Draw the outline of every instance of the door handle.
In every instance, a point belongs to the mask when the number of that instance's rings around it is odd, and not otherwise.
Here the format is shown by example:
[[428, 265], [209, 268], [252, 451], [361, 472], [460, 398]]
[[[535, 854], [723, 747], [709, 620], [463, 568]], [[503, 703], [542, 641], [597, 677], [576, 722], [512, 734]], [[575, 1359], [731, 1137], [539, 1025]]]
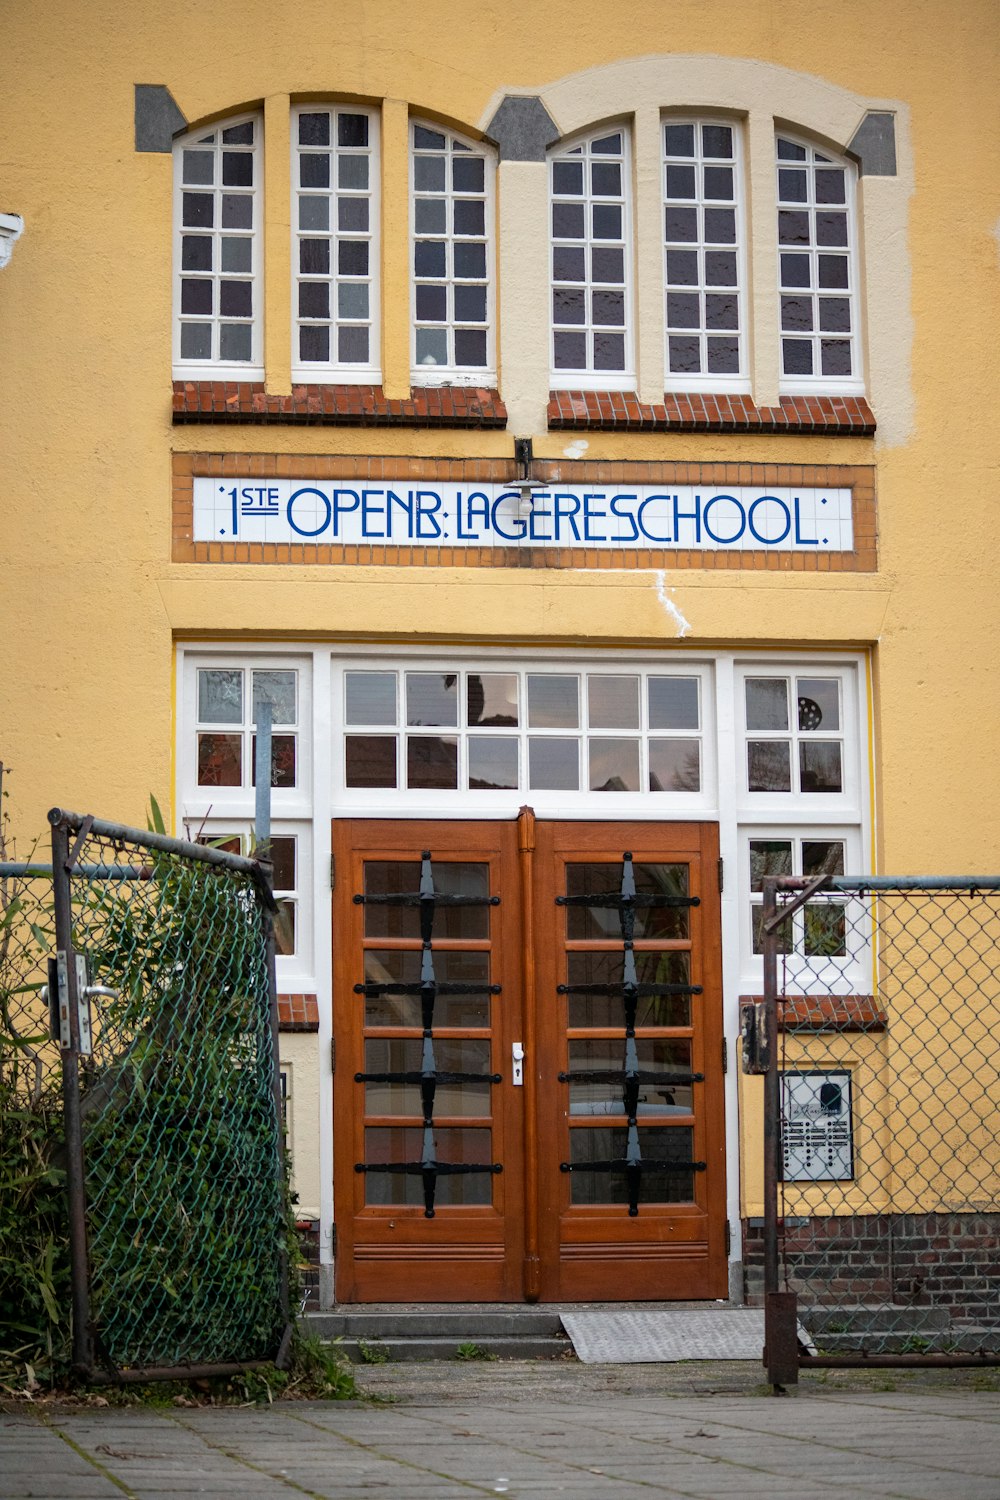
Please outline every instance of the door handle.
[[517, 1086], [523, 1086], [523, 1071], [524, 1049], [522, 1042], [512, 1042], [512, 1085]]

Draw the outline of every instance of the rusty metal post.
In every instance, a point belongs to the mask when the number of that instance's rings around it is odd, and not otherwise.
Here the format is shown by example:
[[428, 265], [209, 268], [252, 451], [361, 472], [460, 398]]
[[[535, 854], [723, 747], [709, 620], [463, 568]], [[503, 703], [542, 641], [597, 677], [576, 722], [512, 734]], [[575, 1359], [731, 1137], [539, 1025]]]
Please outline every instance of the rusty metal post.
[[[276, 905], [273, 893], [273, 866], [269, 858], [260, 858], [258, 862], [265, 882], [265, 890], [257, 892], [265, 947], [269, 1004], [269, 1028], [272, 1068], [272, 1093], [277, 1135], [277, 1173], [279, 1196], [283, 1215], [285, 1204], [285, 1141], [279, 1052], [280, 1038], [276, 970], [275, 913]], [[290, 1310], [289, 1259], [286, 1237], [282, 1234], [279, 1261], [279, 1305], [282, 1315], [283, 1331], [274, 1362], [279, 1369], [286, 1365], [293, 1333]]]
[[797, 1383], [798, 1373], [796, 1294], [780, 1291], [778, 1228], [778, 1190], [781, 1146], [780, 1081], [778, 1066], [778, 959], [780, 927], [777, 923], [777, 879], [767, 876], [763, 882], [763, 910], [762, 914], [765, 1046], [767, 1068], [764, 1077], [764, 1220], [765, 1362], [769, 1383], [776, 1387]]
[[93, 1375], [94, 1345], [91, 1315], [79, 1061], [80, 1053], [80, 1023], [76, 967], [72, 941], [72, 915], [69, 862], [69, 833], [65, 823], [60, 820], [52, 823], [52, 871], [56, 948], [64, 968], [69, 1025], [69, 1045], [61, 1049], [71, 1275], [72, 1337], [72, 1366], [75, 1374], [86, 1379]]

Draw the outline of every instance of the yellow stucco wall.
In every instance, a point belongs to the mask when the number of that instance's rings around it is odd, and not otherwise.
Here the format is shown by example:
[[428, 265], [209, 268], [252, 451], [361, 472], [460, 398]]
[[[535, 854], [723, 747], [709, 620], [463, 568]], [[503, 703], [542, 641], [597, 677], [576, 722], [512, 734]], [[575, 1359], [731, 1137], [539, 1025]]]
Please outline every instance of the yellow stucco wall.
[[[53, 802], [142, 823], [149, 792], [170, 805], [174, 640], [211, 637], [411, 639], [418, 619], [422, 638], [606, 646], [676, 644], [676, 625], [658, 601], [656, 576], [640, 569], [592, 572], [185, 565], [170, 560], [170, 451], [510, 457], [512, 434], [533, 436], [538, 458], [561, 458], [570, 436], [543, 430], [547, 361], [534, 324], [545, 317], [544, 175], [535, 164], [504, 164], [498, 186], [498, 226], [512, 254], [500, 273], [501, 389], [511, 411], [511, 432], [170, 425], [171, 156], [133, 150], [133, 84], [165, 84], [191, 123], [255, 106], [266, 112], [266, 384], [276, 393], [289, 388], [288, 100], [347, 95], [383, 110], [383, 373], [389, 397], [408, 392], [405, 129], [410, 111], [481, 132], [505, 93], [539, 93], [562, 131], [623, 114], [648, 133], [659, 109], [672, 104], [757, 111], [749, 151], [750, 215], [758, 274], [774, 256], [772, 216], [752, 192], [771, 167], [767, 112], [844, 146], [868, 108], [895, 114], [899, 175], [861, 182], [867, 285], [865, 358], [880, 434], [874, 439], [589, 433], [587, 459], [877, 464], [880, 567], [874, 575], [674, 570], [664, 582], [691, 629], [681, 647], [792, 644], [873, 647], [877, 867], [894, 873], [987, 870], [996, 867], [1000, 813], [996, 774], [998, 609], [991, 550], [995, 509], [1000, 121], [994, 103], [999, 24], [992, 0], [847, 0], [834, 10], [734, 0], [622, 3], [613, 14], [594, 0], [539, 5], [510, 0], [428, 20], [402, 0], [303, 0], [293, 11], [254, 0], [202, 8], [52, 3], [8, 8], [3, 18], [0, 209], [23, 214], [27, 229], [0, 281], [4, 665], [0, 690], [0, 758], [12, 769], [10, 809], [23, 852]], [[642, 302], [640, 394], [654, 400], [662, 325], [655, 255], [636, 268]], [[756, 399], [776, 399], [774, 297], [753, 304]], [[312, 1064], [296, 1038], [296, 1090], [313, 1100]], [[754, 1119], [757, 1082], [745, 1081], [745, 1118]], [[746, 1147], [751, 1201], [756, 1146]]]

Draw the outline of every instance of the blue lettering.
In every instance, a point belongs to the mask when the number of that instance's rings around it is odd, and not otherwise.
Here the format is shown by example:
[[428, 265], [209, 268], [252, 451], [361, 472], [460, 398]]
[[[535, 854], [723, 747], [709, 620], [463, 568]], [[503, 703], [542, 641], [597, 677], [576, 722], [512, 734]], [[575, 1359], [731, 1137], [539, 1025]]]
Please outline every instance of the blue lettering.
[[491, 502], [489, 496], [484, 492], [476, 491], [470, 493], [467, 499], [466, 506], [468, 533], [462, 533], [472, 539], [483, 540], [484, 535], [488, 532], [490, 524], [490, 512]]
[[581, 505], [579, 497], [571, 493], [555, 493], [553, 499], [554, 540], [558, 543], [563, 541], [561, 522], [566, 520], [574, 538], [578, 543], [581, 539], [580, 534], [576, 521], [572, 518], [580, 512]]
[[604, 531], [597, 533], [591, 532], [591, 522], [606, 518], [607, 511], [602, 508], [593, 508], [590, 503], [604, 498], [603, 492], [589, 494], [585, 493], [583, 497], [584, 527], [584, 539], [591, 542], [605, 541], [608, 539]]
[[613, 496], [610, 502], [610, 510], [612, 515], [627, 522], [631, 530], [630, 535], [619, 539], [626, 542], [637, 541], [640, 535], [635, 516], [630, 509], [622, 509], [619, 501], [623, 505], [628, 502], [634, 503], [638, 498], [636, 494], [628, 494], [624, 493]]
[[800, 497], [793, 497], [794, 521], [794, 539], [796, 545], [818, 545], [818, 539], [815, 537], [804, 537], [801, 532], [800, 513]]
[[639, 505], [636, 518], [639, 532], [645, 538], [651, 541], [672, 544], [675, 539], [670, 532], [663, 536], [658, 535], [650, 530], [645, 517], [645, 512], [648, 506], [660, 500], [670, 499], [666, 496], [654, 495], [648, 497]]
[[701, 544], [701, 526], [702, 522], [701, 509], [701, 497], [697, 494], [693, 495], [695, 508], [691, 513], [679, 510], [680, 498], [676, 493], [673, 497], [673, 524], [674, 534], [677, 545], [684, 546], [680, 534], [680, 522], [693, 520], [695, 524], [695, 544]]
[[[348, 514], [359, 509], [360, 505], [360, 497], [358, 493], [348, 488], [341, 489], [333, 488], [333, 535], [338, 538], [342, 535], [340, 522], [342, 514]], [[350, 503], [341, 503], [340, 496], [350, 496]]]
[[[787, 507], [781, 499], [774, 496], [765, 495], [757, 498], [749, 508], [748, 517], [749, 528], [754, 538], [765, 545], [776, 545], [787, 537], [791, 528], [791, 517]], [[785, 524], [784, 529], [779, 536], [769, 537], [761, 533], [755, 525], [755, 513], [760, 505], [773, 504], [779, 506], [784, 515]]]
[[529, 519], [529, 536], [532, 541], [549, 541], [553, 540], [552, 528], [546, 528], [543, 523], [552, 521], [552, 512], [541, 506], [539, 502], [551, 500], [550, 492], [534, 491], [532, 499], [532, 506]]
[[[715, 496], [705, 505], [702, 517], [705, 531], [711, 540], [720, 545], [731, 545], [740, 539], [746, 529], [746, 517], [741, 503], [732, 495], [721, 494]], [[713, 529], [710, 523], [710, 514], [714, 505], [728, 503], [735, 507], [739, 517], [739, 529], [730, 536], [723, 536]]]
[[[326, 494], [317, 488], [307, 486], [294, 491], [289, 497], [286, 509], [288, 523], [292, 530], [301, 536], [310, 537], [318, 536], [330, 526], [332, 512], [330, 500]], [[294, 519], [293, 509], [296, 501], [303, 495], [311, 495], [318, 496], [322, 503], [325, 510], [325, 515], [319, 526], [312, 530], [299, 526]]]
[[361, 493], [362, 523], [362, 537], [384, 537], [385, 533], [384, 527], [373, 526], [370, 530], [369, 523], [371, 518], [386, 515], [386, 506], [374, 504], [374, 497], [382, 497], [386, 492], [381, 489], [364, 489]]
[[[441, 537], [442, 529], [434, 514], [442, 508], [442, 500], [440, 495], [433, 491], [416, 491], [417, 528], [417, 539], [432, 538]], [[432, 529], [425, 529], [424, 524], [425, 518]]]
[[393, 504], [402, 509], [406, 517], [407, 538], [412, 538], [413, 534], [412, 491], [408, 491], [405, 499], [390, 489], [387, 492], [387, 523], [386, 536], [391, 539], [393, 534], [392, 525], [392, 510]]
[[493, 503], [489, 519], [492, 528], [502, 539], [510, 541], [521, 541], [525, 537], [527, 522], [516, 515], [511, 522], [516, 529], [512, 532], [505, 531], [501, 526], [499, 513], [502, 502], [513, 495], [518, 496], [519, 492], [515, 491], [511, 492], [507, 491], [500, 494]]

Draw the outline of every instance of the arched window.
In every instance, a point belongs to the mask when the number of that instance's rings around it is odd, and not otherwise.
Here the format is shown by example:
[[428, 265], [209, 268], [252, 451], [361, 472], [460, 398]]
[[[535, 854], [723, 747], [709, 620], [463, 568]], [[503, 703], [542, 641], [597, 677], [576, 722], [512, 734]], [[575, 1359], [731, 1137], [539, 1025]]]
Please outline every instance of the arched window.
[[830, 388], [856, 392], [863, 390], [859, 335], [859, 276], [856, 231], [856, 170], [851, 163], [783, 134], [776, 139], [781, 349], [781, 389], [791, 393]]
[[411, 353], [413, 383], [485, 384], [495, 382], [494, 281], [494, 207], [495, 157], [492, 150], [435, 125], [414, 121], [411, 126], [412, 340]]
[[212, 375], [246, 379], [262, 377], [261, 133], [262, 119], [250, 114], [194, 131], [179, 140], [174, 147], [175, 235], [174, 266], [174, 374], [180, 377], [211, 371]]
[[630, 268], [632, 256], [630, 139], [624, 126], [603, 130], [559, 147], [550, 155], [551, 254], [552, 286], [551, 375], [553, 387], [630, 388], [634, 383], [634, 366]]
[[741, 131], [730, 121], [669, 118], [663, 121], [663, 203], [665, 243], [666, 387], [675, 390], [706, 388], [717, 390], [749, 391], [745, 296], [745, 242]]
[[379, 178], [377, 113], [354, 106], [305, 106], [292, 110], [292, 168], [293, 380], [334, 380], [347, 383], [376, 383], [381, 378], [379, 312]]

